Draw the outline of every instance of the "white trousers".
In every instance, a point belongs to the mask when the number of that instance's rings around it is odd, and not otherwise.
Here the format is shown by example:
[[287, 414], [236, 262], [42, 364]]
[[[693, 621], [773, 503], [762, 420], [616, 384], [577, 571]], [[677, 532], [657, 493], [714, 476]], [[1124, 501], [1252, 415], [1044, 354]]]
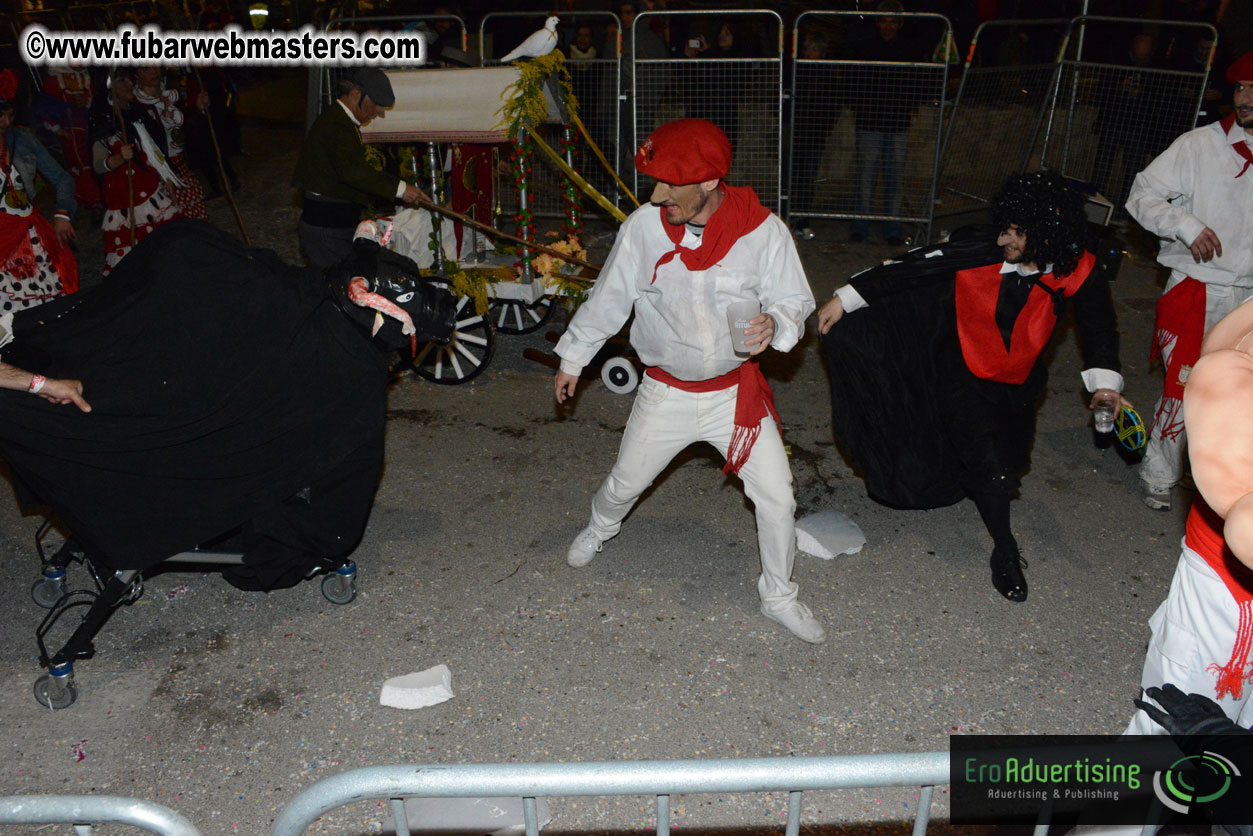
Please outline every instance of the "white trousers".
[[[1148, 487], [1158, 490], [1168, 490], [1179, 482], [1182, 475], [1186, 430], [1167, 438], [1161, 437], [1160, 432], [1152, 432], [1146, 444], [1145, 455], [1139, 469], [1140, 478]], [[1204, 331], [1207, 336], [1216, 323], [1253, 295], [1253, 288], [1215, 285], [1209, 284], [1206, 288], [1206, 305]], [[1176, 271], [1172, 275], [1165, 288], [1167, 292], [1186, 277]], [[1152, 415], [1141, 415], [1147, 421], [1152, 421], [1162, 408], [1163, 395], [1156, 404]], [[1165, 366], [1169, 365], [1168, 348], [1163, 354], [1162, 361]]]
[[[1237, 699], [1227, 693], [1220, 701], [1215, 694], [1216, 673], [1207, 669], [1211, 664], [1226, 665], [1232, 655], [1239, 619], [1239, 609], [1223, 581], [1198, 553], [1184, 546], [1167, 598], [1148, 621], [1152, 632], [1141, 681], [1144, 688], [1172, 683], [1185, 693], [1197, 693], [1215, 699], [1229, 718], [1245, 728], [1253, 727], [1253, 683], [1245, 682], [1241, 698]], [[1124, 734], [1166, 734], [1165, 730], [1141, 710], [1137, 710]]]
[[[734, 425], [735, 404], [738, 387], [705, 393], [684, 392], [645, 375], [639, 388], [614, 467], [592, 500], [590, 527], [604, 541], [618, 534], [622, 521], [643, 492], [679, 452], [697, 440], [710, 443], [725, 458]], [[754, 503], [762, 572], [757, 583], [764, 610], [779, 613], [790, 608], [797, 596], [797, 585], [790, 581], [795, 556], [794, 501], [790, 468], [777, 425], [768, 415], [762, 422], [758, 438], [740, 473], [747, 497]]]

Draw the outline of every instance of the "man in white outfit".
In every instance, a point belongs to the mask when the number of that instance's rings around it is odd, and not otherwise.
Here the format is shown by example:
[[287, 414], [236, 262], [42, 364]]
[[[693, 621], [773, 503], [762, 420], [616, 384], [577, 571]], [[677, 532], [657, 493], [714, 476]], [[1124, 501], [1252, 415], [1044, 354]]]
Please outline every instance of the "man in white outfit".
[[1199, 354], [1202, 337], [1222, 318], [1253, 294], [1253, 173], [1247, 172], [1253, 157], [1248, 143], [1253, 132], [1253, 53], [1246, 54], [1227, 69], [1226, 80], [1234, 85], [1234, 112], [1225, 119], [1185, 133], [1136, 177], [1126, 207], [1141, 225], [1161, 238], [1158, 261], [1172, 270], [1158, 307], [1154, 345], [1166, 369], [1165, 389], [1154, 415], [1152, 432], [1140, 470], [1146, 506], [1164, 511], [1170, 508], [1171, 490], [1181, 479], [1184, 440], [1183, 387]]
[[[1253, 424], [1247, 419], [1253, 404], [1253, 305], [1243, 305], [1215, 326], [1205, 340], [1201, 355], [1186, 389], [1185, 402], [1192, 470], [1199, 491], [1188, 518], [1182, 553], [1167, 598], [1150, 620], [1152, 636], [1141, 681], [1145, 688], [1171, 683], [1186, 693], [1200, 693], [1214, 700], [1225, 715], [1245, 729], [1253, 725]], [[1136, 713], [1126, 733], [1133, 734], [1163, 733], [1144, 709]]]
[[[569, 566], [586, 566], [618, 530], [637, 499], [678, 452], [697, 440], [710, 443], [728, 459], [724, 472], [738, 473], [755, 508], [762, 571], [758, 583], [762, 613], [805, 641], [818, 644], [826, 638], [822, 625], [797, 598], [797, 586], [791, 580], [795, 549], [793, 484], [770, 391], [755, 358], [769, 346], [784, 352], [796, 346], [815, 303], [786, 224], [762, 205], [751, 188], [728, 186], [723, 182], [731, 163], [731, 144], [719, 128], [706, 120], [684, 119], [662, 125], [642, 144], [634, 160], [637, 170], [658, 180], [650, 202], [628, 216], [594, 287], [555, 349], [562, 361], [553, 386], [559, 404], [572, 395], [580, 373], [608, 338], [618, 332], [634, 311], [630, 342], [647, 369], [639, 389], [615, 465], [593, 499], [589, 526], [577, 536], [566, 555]], [[745, 328], [747, 355], [734, 352], [726, 310], [734, 302], [757, 302], [761, 310]]]

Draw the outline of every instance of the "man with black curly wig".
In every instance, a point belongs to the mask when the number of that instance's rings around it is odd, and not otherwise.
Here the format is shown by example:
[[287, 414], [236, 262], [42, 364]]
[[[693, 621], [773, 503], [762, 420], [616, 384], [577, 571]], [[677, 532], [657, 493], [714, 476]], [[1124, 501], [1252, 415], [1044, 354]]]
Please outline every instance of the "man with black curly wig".
[[1123, 406], [1116, 322], [1107, 282], [1093, 255], [1084, 250], [1085, 222], [1082, 198], [1059, 176], [1037, 171], [1008, 179], [993, 205], [994, 226], [963, 227], [944, 244], [914, 249], [898, 259], [854, 276], [818, 313], [832, 387], [833, 421], [837, 440], [864, 475], [869, 496], [894, 508], [937, 508], [971, 497], [995, 545], [990, 560], [993, 585], [1005, 598], [1019, 603], [1028, 597], [1023, 560], [1010, 526], [1010, 501], [1029, 462], [1038, 401], [1046, 382], [1044, 355], [1068, 302], [1073, 304], [1084, 360], [1083, 382], [1093, 399]]

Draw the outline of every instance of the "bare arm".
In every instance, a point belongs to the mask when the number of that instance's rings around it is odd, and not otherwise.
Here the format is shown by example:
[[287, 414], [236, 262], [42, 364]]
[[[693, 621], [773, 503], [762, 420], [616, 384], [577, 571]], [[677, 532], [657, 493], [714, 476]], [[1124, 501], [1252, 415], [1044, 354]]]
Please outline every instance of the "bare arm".
[[6, 363], [0, 362], [0, 388], [31, 392], [53, 403], [63, 404], [74, 403], [84, 412], [91, 412], [91, 407], [82, 396], [83, 388], [81, 381], [48, 378], [28, 372]]

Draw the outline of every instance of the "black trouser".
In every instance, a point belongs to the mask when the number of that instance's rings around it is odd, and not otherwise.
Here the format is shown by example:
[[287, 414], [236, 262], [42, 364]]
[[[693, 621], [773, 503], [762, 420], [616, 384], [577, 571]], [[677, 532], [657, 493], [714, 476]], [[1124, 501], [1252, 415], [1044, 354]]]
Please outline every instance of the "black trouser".
[[347, 201], [334, 200], [310, 193], [304, 193], [304, 206], [298, 227], [299, 239], [307, 259], [311, 266], [323, 271], [337, 264], [351, 254], [353, 246], [353, 237], [363, 208]]
[[1019, 487], [1021, 475], [1028, 465], [1039, 395], [1045, 382], [1045, 371], [1038, 364], [1022, 385], [1006, 384], [976, 379], [963, 364], [962, 369], [954, 371], [942, 400], [941, 408], [948, 431], [962, 464], [961, 484], [976, 506], [997, 550], [1005, 555], [1017, 554], [1017, 544], [1010, 526], [1010, 500]]

